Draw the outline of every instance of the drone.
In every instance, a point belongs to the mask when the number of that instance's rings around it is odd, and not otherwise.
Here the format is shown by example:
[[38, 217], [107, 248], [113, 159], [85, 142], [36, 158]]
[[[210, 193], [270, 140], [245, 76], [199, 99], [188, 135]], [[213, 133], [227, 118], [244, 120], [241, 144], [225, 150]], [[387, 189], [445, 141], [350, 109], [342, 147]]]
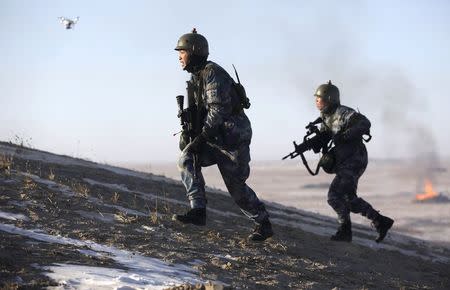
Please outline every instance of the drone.
[[79, 18], [80, 17], [76, 17], [74, 20], [67, 18], [63, 17], [59, 17], [61, 24], [63, 24], [67, 30], [69, 29], [73, 29], [76, 23], [78, 22]]

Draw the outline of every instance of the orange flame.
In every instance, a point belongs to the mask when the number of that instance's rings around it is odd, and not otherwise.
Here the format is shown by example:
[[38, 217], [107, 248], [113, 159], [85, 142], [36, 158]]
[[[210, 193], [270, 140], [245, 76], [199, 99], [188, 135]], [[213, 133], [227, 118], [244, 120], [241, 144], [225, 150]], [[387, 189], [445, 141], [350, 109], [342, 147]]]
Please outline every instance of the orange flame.
[[425, 193], [419, 194], [416, 195], [416, 200], [422, 201], [425, 200], [438, 196], [438, 194], [434, 191], [433, 186], [430, 180], [426, 179], [425, 182]]

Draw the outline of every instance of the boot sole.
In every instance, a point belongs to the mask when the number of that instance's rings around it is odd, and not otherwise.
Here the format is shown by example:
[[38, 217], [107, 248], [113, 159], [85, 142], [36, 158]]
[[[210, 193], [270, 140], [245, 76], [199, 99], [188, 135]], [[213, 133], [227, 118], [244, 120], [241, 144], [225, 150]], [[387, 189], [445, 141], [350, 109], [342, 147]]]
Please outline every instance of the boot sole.
[[198, 226], [205, 226], [206, 224], [206, 219], [205, 221], [197, 222], [190, 221], [184, 220], [179, 218], [178, 215], [173, 215], [172, 218], [173, 221], [175, 221], [185, 224], [192, 224]]
[[265, 241], [273, 236], [273, 234], [270, 235], [266, 237], [261, 236], [260, 238], [254, 239], [253, 237], [249, 237], [248, 240], [252, 242], [261, 242]]

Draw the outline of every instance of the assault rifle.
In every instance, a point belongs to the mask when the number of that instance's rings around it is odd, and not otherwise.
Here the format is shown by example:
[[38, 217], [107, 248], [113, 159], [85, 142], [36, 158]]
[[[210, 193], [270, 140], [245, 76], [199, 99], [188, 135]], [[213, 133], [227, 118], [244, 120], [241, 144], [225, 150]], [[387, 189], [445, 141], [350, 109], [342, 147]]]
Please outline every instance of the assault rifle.
[[304, 155], [305, 152], [309, 150], [313, 150], [315, 154], [321, 151], [325, 154], [329, 151], [328, 142], [330, 139], [329, 134], [320, 130], [317, 126], [318, 124], [322, 123], [322, 119], [319, 116], [315, 121], [311, 122], [306, 126], [307, 132], [303, 139], [303, 143], [297, 144], [294, 140], [293, 142], [295, 150], [282, 158], [283, 161], [288, 158], [293, 159], [299, 156], [301, 156], [303, 163], [308, 171], [312, 175], [317, 175], [319, 171], [320, 167], [320, 162], [317, 166], [315, 171], [313, 172], [310, 168]]
[[[176, 98], [178, 107], [178, 116], [182, 128], [181, 132], [187, 136], [191, 143], [200, 133], [201, 129], [199, 125], [199, 111], [195, 102], [195, 86], [191, 81], [187, 81], [187, 108], [184, 108], [184, 96], [179, 94]], [[198, 164], [198, 155], [194, 153], [193, 159], [194, 173], [194, 178], [196, 175], [196, 171]]]

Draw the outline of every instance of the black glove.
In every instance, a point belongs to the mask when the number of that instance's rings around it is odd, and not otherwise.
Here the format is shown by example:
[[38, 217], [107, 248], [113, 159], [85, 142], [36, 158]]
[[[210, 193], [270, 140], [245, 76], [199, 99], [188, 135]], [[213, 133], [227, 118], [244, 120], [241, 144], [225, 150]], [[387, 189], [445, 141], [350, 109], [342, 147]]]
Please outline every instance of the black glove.
[[180, 134], [179, 147], [182, 152], [189, 143], [189, 138], [186, 132], [182, 131], [181, 136]]
[[188, 144], [188, 151], [193, 152], [191, 153], [196, 153], [200, 151], [202, 145], [205, 143], [206, 139], [203, 134], [201, 134], [197, 136], [192, 142]]

